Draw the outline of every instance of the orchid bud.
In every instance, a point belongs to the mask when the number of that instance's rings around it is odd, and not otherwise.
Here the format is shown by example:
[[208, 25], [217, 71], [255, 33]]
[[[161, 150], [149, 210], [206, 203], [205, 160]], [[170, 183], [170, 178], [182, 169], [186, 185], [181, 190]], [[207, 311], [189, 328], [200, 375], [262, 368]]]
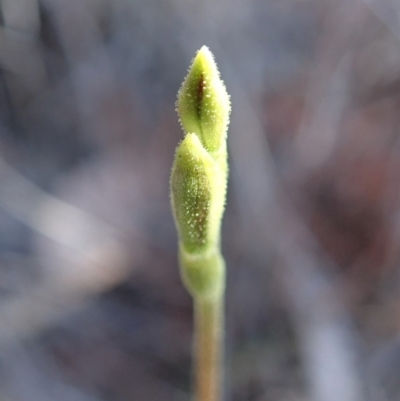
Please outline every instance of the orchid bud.
[[183, 249], [189, 253], [203, 253], [206, 249], [216, 245], [219, 239], [219, 230], [224, 206], [225, 188], [224, 176], [219, 169], [217, 164], [205, 149], [196, 134], [188, 134], [181, 143], [176, 152], [171, 178], [171, 194], [172, 206]]
[[177, 109], [183, 129], [187, 133], [195, 133], [199, 138], [206, 149], [212, 153], [216, 153], [225, 148], [227, 130], [229, 122], [230, 106], [230, 101], [224, 83], [220, 78], [218, 69], [215, 62], [212, 54], [205, 45], [198, 52], [180, 89], [178, 94]]
[[197, 54], [186, 78], [178, 94], [177, 108], [185, 134], [184, 138], [177, 149], [171, 175], [171, 198], [172, 208], [179, 236], [179, 256], [182, 278], [187, 288], [193, 296], [208, 297], [220, 294], [225, 284], [225, 265], [220, 250], [220, 232], [225, 203], [228, 171], [226, 137], [229, 120], [230, 106], [229, 98], [211, 53], [204, 45]]

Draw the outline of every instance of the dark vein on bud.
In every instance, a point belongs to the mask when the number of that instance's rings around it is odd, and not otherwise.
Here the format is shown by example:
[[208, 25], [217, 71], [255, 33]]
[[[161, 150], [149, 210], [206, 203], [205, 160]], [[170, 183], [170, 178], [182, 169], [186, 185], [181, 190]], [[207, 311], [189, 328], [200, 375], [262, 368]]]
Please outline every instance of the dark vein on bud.
[[200, 120], [201, 114], [201, 103], [203, 98], [205, 82], [203, 72], [200, 76], [199, 81], [197, 88], [197, 115]]

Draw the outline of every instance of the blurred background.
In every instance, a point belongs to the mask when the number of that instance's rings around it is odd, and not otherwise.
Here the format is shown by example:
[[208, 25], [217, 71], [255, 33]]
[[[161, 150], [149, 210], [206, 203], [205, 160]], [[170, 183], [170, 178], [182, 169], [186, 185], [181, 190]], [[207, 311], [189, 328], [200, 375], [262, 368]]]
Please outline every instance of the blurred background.
[[175, 110], [176, 93], [197, 50], [205, 44], [214, 52], [233, 105], [229, 138], [231, 174], [223, 232], [223, 247], [228, 269], [226, 313], [226, 401], [400, 401], [400, 3], [395, 0], [149, 0], [0, 0], [0, 401], [185, 401], [191, 398], [192, 303], [180, 282], [176, 254], [177, 240], [169, 203], [169, 176], [175, 148], [182, 136]]

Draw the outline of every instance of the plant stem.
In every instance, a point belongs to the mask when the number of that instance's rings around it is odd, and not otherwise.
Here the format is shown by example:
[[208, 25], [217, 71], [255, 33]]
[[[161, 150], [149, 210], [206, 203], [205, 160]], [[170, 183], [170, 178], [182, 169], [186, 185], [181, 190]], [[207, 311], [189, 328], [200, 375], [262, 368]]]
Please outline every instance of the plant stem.
[[196, 401], [220, 401], [222, 392], [222, 371], [224, 334], [223, 293], [212, 299], [204, 299], [201, 297], [195, 297], [195, 326], [196, 331], [195, 344], [196, 368]]

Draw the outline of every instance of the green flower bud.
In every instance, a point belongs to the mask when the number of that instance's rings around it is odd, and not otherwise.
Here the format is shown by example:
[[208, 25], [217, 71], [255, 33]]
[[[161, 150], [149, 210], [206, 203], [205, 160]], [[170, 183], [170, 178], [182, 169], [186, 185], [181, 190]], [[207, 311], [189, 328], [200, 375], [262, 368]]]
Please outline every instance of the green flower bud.
[[226, 176], [217, 163], [209, 154], [195, 134], [187, 134], [177, 149], [171, 177], [171, 195], [172, 207], [182, 246], [185, 252], [192, 254], [201, 254], [214, 247], [219, 243], [219, 234], [225, 199]]
[[183, 129], [187, 133], [195, 133], [199, 138], [206, 149], [213, 155], [221, 151], [226, 151], [226, 135], [229, 122], [230, 106], [230, 101], [224, 83], [220, 78], [218, 69], [215, 63], [213, 56], [207, 47], [203, 46], [198, 52], [182, 85], [178, 94], [177, 109]]
[[222, 293], [225, 283], [225, 266], [220, 250], [220, 231], [225, 202], [228, 171], [226, 138], [230, 109], [229, 97], [222, 81], [212, 55], [205, 45], [197, 54], [178, 95], [177, 109], [186, 135], [176, 152], [171, 178], [171, 199], [173, 212], [179, 236], [179, 256], [182, 278], [192, 296], [211, 297]]

